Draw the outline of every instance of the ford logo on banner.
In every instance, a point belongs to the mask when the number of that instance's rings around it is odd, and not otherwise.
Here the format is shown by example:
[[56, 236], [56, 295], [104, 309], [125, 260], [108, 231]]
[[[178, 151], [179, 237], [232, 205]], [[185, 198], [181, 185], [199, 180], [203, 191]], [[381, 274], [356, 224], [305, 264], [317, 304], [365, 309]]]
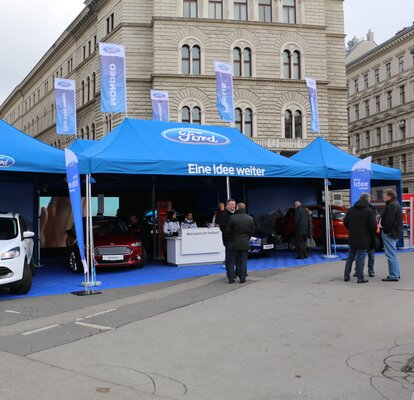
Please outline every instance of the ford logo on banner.
[[15, 160], [11, 157], [4, 155], [0, 155], [0, 167], [4, 167], [4, 168], [12, 166], [15, 162]]
[[71, 83], [70, 82], [62, 81], [58, 81], [57, 84], [58, 86], [67, 88], [70, 87], [71, 87]]
[[223, 63], [218, 63], [217, 66], [220, 70], [220, 71], [225, 72], [230, 72], [231, 69], [230, 65]]
[[174, 142], [188, 144], [195, 144], [218, 145], [226, 145], [230, 143], [230, 139], [222, 135], [217, 133], [204, 130], [188, 128], [176, 128], [163, 131], [162, 134], [163, 137]]
[[121, 49], [119, 47], [111, 46], [104, 46], [103, 49], [106, 53], [112, 54], [116, 54], [121, 52]]
[[166, 96], [165, 93], [157, 92], [153, 92], [152, 95], [155, 98], [163, 99], [167, 97]]

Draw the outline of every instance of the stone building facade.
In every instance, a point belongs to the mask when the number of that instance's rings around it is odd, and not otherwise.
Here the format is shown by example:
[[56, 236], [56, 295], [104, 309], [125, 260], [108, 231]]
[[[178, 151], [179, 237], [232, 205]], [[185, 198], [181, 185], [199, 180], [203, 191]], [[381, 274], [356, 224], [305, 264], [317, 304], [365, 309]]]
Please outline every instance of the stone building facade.
[[236, 115], [236, 127], [264, 147], [285, 154], [292, 154], [307, 145], [318, 134], [310, 130], [310, 112], [305, 77], [316, 78], [319, 101], [320, 133], [327, 139], [343, 148], [347, 148], [346, 87], [343, 46], [344, 35], [343, 20], [343, 0], [86, 0], [84, 9], [0, 107], [0, 117], [21, 130], [41, 140], [61, 148], [73, 139], [55, 135], [54, 77], [60, 77], [77, 80], [77, 112], [78, 138], [99, 139], [119, 123], [126, 114], [105, 114], [100, 112], [99, 67], [98, 42], [121, 43], [126, 46], [128, 118], [151, 119], [150, 89], [168, 90], [170, 101], [170, 120], [213, 125], [221, 124], [216, 108], [215, 76], [212, 63], [216, 60], [230, 62], [234, 68], [234, 88]]
[[[350, 146], [355, 155], [364, 157], [371, 155], [373, 162], [400, 169], [403, 177], [403, 192], [414, 192], [414, 25], [403, 29], [390, 39], [357, 57], [353, 57], [353, 45], [348, 51], [346, 69], [347, 73], [349, 134]], [[359, 43], [354, 43], [357, 49]]]

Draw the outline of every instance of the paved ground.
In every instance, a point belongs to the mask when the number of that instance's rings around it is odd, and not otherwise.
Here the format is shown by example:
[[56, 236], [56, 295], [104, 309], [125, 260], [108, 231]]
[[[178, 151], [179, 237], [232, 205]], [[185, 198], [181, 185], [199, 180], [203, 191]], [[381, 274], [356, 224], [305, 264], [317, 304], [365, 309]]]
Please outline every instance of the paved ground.
[[386, 274], [385, 256], [377, 256], [376, 267], [377, 276], [367, 284], [346, 283], [342, 281], [344, 260], [292, 269], [251, 272], [248, 284], [228, 285], [223, 276], [212, 276], [137, 288], [120, 289], [82, 298], [69, 295], [5, 301], [0, 304], [0, 365], [2, 372], [0, 399], [10, 400], [31, 399], [37, 400], [96, 399], [132, 400], [161, 399], [278, 400], [303, 399], [326, 400], [349, 399], [374, 400], [412, 400], [414, 389], [414, 373], [403, 371], [414, 357], [414, 328], [412, 308], [414, 296], [413, 252], [400, 253], [402, 280], [395, 284], [380, 281]]

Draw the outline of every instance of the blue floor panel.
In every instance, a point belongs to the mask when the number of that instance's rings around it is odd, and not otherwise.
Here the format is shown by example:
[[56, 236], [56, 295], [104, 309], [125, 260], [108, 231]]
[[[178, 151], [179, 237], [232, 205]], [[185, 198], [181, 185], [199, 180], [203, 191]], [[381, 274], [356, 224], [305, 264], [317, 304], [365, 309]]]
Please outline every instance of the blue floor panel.
[[[98, 290], [103, 290], [151, 284], [216, 274], [226, 274], [222, 264], [194, 265], [177, 267], [164, 265], [156, 262], [152, 262], [139, 269], [97, 270], [97, 280], [103, 282]], [[82, 290], [83, 275], [72, 273], [63, 263], [63, 259], [45, 259], [45, 265], [37, 269], [37, 273], [33, 279], [33, 285], [31, 291], [26, 295], [15, 296], [10, 293], [8, 289], [0, 289], [0, 300], [16, 298], [31, 297], [64, 294]], [[273, 253], [263, 257], [252, 258], [248, 260], [248, 270], [253, 271], [282, 268], [301, 266], [330, 261], [335, 261], [331, 259], [325, 259], [320, 251], [315, 251], [308, 259], [296, 260], [296, 254], [286, 250], [278, 250]], [[343, 260], [347, 254], [346, 247], [338, 251], [338, 260]]]

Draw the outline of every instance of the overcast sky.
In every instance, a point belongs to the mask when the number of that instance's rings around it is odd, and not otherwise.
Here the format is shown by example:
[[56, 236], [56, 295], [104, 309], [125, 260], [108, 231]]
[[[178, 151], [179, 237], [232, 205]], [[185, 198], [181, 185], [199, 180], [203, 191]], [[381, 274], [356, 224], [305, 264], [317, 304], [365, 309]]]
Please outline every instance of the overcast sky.
[[[0, 104], [27, 75], [48, 49], [84, 7], [83, 0], [26, 0], [12, 1], [0, 0], [0, 41], [2, 49], [2, 58], [0, 64]], [[370, 28], [374, 33], [375, 41], [379, 44], [392, 36], [400, 29], [406, 26], [410, 26], [414, 20], [414, 0], [344, 0], [346, 42], [354, 36], [361, 38], [365, 36]]]

